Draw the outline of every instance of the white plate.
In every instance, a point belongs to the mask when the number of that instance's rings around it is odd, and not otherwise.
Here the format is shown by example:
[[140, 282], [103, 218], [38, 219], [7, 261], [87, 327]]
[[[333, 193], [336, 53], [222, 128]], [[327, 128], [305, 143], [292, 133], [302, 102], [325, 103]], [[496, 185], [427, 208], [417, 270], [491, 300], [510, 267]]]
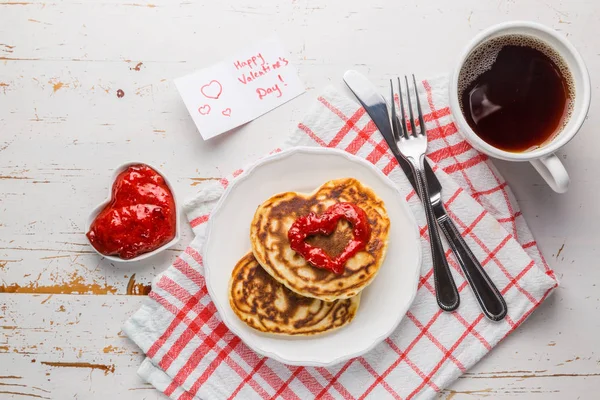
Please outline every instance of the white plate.
[[[180, 211], [174, 189], [165, 175], [157, 168], [145, 162], [130, 161], [117, 167], [113, 173], [110, 184], [108, 188], [108, 195], [105, 200], [94, 208], [88, 217], [85, 225], [86, 239], [94, 251], [106, 259], [119, 263], [127, 263], [139, 261], [153, 256], [176, 244], [180, 239]], [[110, 203], [112, 196], [112, 191], [114, 183], [118, 175], [133, 165], [138, 165], [143, 164], [148, 166], [162, 176], [172, 195], [174, 200], [176, 211], [176, 232], [175, 236], [172, 240], [160, 247], [150, 252], [144, 253], [136, 257], [129, 259], [124, 259], [117, 256], [104, 255], [97, 250], [91, 243], [87, 237], [87, 233], [98, 214]]]
[[[329, 366], [363, 354], [388, 337], [399, 323], [411, 304], [416, 293], [421, 261], [419, 237], [416, 222], [406, 203], [392, 182], [370, 163], [343, 151], [321, 148], [299, 147], [264, 158], [244, 172], [225, 192], [212, 213], [207, 228], [207, 239], [204, 246], [204, 263], [208, 290], [225, 324], [251, 348], [261, 354], [290, 365], [319, 366]], [[263, 334], [249, 327], [238, 318], [231, 309], [228, 298], [228, 284], [232, 270], [239, 259], [251, 249], [249, 234], [250, 224], [256, 209], [260, 204], [275, 194], [288, 191], [311, 192], [328, 180], [352, 176], [372, 188], [385, 203], [391, 223], [387, 256], [376, 278], [363, 292], [361, 302], [355, 319], [347, 326], [327, 334], [308, 337], [294, 337]]]

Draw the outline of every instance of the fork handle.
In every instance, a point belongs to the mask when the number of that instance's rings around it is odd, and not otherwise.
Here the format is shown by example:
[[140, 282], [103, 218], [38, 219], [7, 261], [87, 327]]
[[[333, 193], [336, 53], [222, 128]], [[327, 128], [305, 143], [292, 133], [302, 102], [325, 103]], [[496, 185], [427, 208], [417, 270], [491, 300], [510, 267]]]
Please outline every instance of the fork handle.
[[507, 315], [507, 306], [505, 300], [465, 242], [451, 219], [445, 213], [442, 217], [438, 219], [438, 223], [445, 235], [469, 283], [482, 310], [486, 317], [493, 321], [500, 321]]
[[[417, 179], [421, 194], [421, 198], [427, 219], [427, 225], [430, 241], [433, 265], [435, 292], [437, 302], [440, 308], [445, 311], [453, 311], [457, 309], [460, 303], [459, 295], [446, 258], [442, 242], [439, 235], [437, 223], [434, 213], [423, 168], [414, 168], [415, 176]], [[421, 166], [424, 160], [419, 160]]]

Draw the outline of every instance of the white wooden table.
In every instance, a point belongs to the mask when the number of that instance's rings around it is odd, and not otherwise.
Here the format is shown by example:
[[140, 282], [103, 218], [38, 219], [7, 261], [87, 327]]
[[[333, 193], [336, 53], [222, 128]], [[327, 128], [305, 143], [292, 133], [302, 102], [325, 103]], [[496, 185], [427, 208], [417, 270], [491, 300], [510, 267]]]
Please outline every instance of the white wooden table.
[[[92, 1], [0, 0], [0, 398], [154, 399], [163, 397], [135, 374], [143, 355], [122, 333], [119, 326], [139, 307], [145, 287], [158, 272], [164, 270], [191, 239], [191, 231], [186, 226], [181, 244], [159, 257], [122, 268], [98, 257], [85, 242], [84, 223], [88, 212], [106, 196], [113, 167], [133, 158], [159, 165], [173, 182], [180, 198], [191, 195], [200, 180], [218, 178], [278, 145], [303, 114], [312, 97], [327, 84], [340, 85], [342, 73], [351, 67], [362, 71], [383, 88], [391, 75], [416, 71], [422, 76], [448, 72], [465, 41], [487, 26], [514, 18], [540, 21], [566, 34], [586, 59], [594, 87], [591, 113], [581, 133], [560, 153], [573, 179], [568, 194], [554, 195], [529, 165], [497, 163], [514, 190], [549, 263], [556, 270], [562, 285], [523, 326], [441, 396], [447, 399], [498, 398], [520, 396], [536, 399], [596, 398], [600, 382], [600, 286], [598, 213], [600, 147], [597, 76], [600, 71], [600, 7], [597, 0], [510, 0], [424, 1], [306, 0], [218, 1], [137, 1], [114, 0]], [[204, 143], [179, 98], [171, 79], [212, 63], [276, 31], [291, 52], [309, 93], [234, 132]]]

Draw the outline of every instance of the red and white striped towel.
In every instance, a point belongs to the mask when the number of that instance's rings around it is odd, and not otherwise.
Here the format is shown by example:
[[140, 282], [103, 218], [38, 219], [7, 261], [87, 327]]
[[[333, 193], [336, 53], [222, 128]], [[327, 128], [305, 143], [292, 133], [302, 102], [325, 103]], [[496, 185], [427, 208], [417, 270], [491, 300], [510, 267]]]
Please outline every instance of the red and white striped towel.
[[508, 316], [501, 322], [489, 322], [483, 315], [454, 257], [446, 252], [461, 296], [461, 305], [456, 313], [444, 313], [438, 308], [433, 292], [432, 268], [424, 214], [418, 199], [373, 123], [357, 103], [331, 89], [325, 91], [288, 141], [285, 146], [302, 145], [336, 147], [365, 158], [376, 165], [400, 188], [416, 217], [422, 236], [423, 262], [418, 292], [415, 301], [397, 329], [389, 338], [365, 355], [329, 368], [293, 367], [260, 356], [251, 350], [223, 324], [207, 292], [203, 275], [201, 248], [210, 211], [226, 186], [232, 182], [241, 170], [218, 182], [208, 183], [187, 206], [187, 214], [196, 235], [195, 239], [175, 263], [153, 282], [152, 291], [141, 309], [125, 323], [124, 331], [147, 355], [138, 372], [141, 377], [173, 399], [291, 399], [322, 398], [333, 399], [430, 398], [472, 366], [530, 315], [558, 284], [553, 272], [545, 262], [507, 184], [485, 155], [479, 153], [466, 142], [453, 123], [447, 101], [447, 78], [424, 81], [420, 88], [430, 144], [428, 155], [443, 186], [443, 197], [447, 209], [466, 241], [503, 294], [508, 304]]

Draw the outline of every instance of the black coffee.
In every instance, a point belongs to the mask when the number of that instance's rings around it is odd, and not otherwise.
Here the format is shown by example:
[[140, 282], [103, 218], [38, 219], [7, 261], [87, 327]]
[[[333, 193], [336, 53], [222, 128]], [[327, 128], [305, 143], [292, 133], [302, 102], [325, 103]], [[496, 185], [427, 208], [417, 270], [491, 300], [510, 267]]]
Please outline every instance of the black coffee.
[[566, 64], [552, 48], [535, 38], [522, 35], [512, 35], [492, 39], [474, 50], [465, 63], [459, 75], [459, 91], [462, 112], [474, 132], [482, 139], [496, 148], [512, 152], [522, 152], [536, 149], [553, 139], [566, 123], [571, 113], [574, 95], [573, 80]]

